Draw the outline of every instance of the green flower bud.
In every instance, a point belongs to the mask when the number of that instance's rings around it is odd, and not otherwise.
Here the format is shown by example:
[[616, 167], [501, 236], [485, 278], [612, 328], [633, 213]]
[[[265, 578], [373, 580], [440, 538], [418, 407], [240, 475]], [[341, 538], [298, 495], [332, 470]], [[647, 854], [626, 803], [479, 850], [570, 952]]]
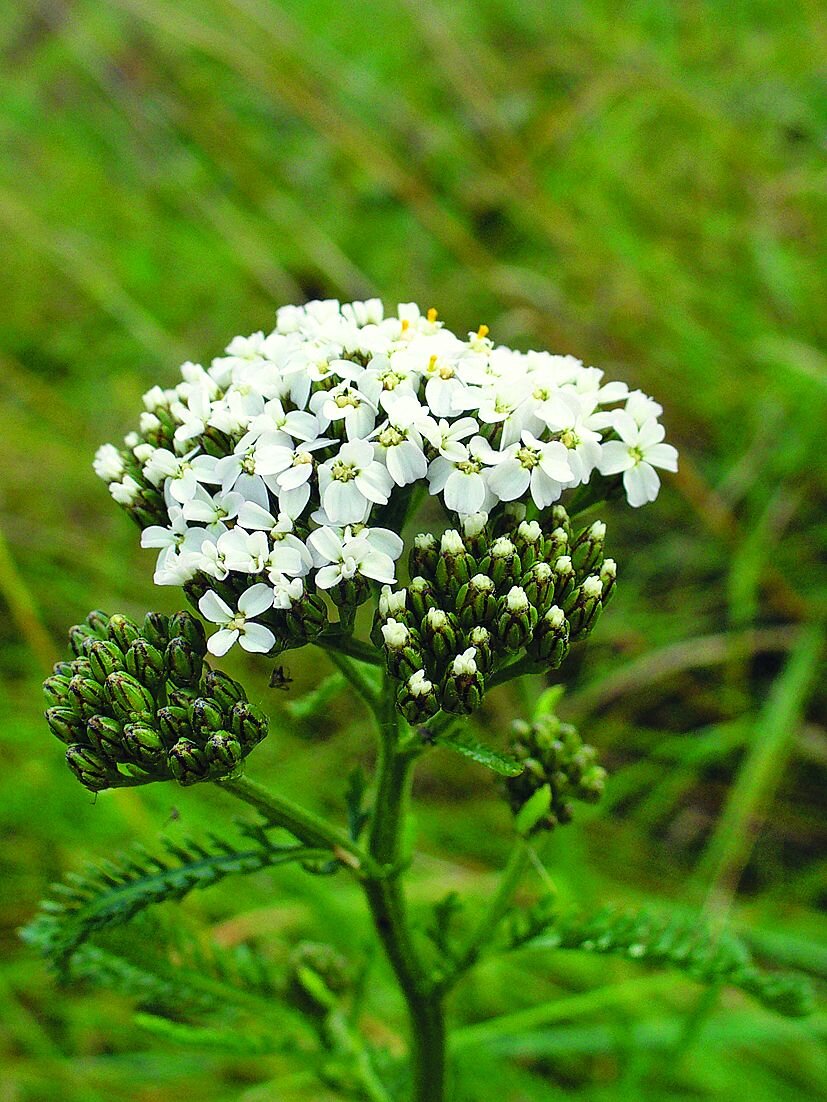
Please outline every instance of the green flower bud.
[[406, 680], [415, 672], [422, 667], [423, 661], [418, 638], [405, 624], [390, 618], [381, 628], [383, 649], [385, 654], [388, 672], [397, 679]]
[[467, 583], [476, 566], [474, 559], [468, 554], [460, 535], [455, 529], [449, 529], [441, 536], [440, 551], [437, 561], [434, 575], [436, 588], [440, 595], [455, 594], [460, 587]]
[[561, 556], [555, 562], [553, 566], [555, 577], [555, 602], [565, 609], [567, 599], [572, 593], [576, 585], [576, 578], [570, 556]]
[[515, 546], [510, 538], [503, 536], [495, 540], [491, 547], [489, 556], [481, 565], [481, 572], [489, 574], [496, 587], [500, 590], [514, 584], [522, 573], [521, 562]]
[[612, 559], [605, 559], [601, 567], [599, 576], [603, 584], [602, 603], [604, 608], [615, 591], [617, 572], [616, 562]]
[[235, 703], [247, 701], [246, 692], [240, 684], [220, 670], [208, 670], [204, 679], [204, 691], [205, 695], [213, 698], [217, 706], [223, 710], [229, 712]]
[[67, 745], [81, 741], [85, 735], [85, 726], [82, 720], [72, 708], [65, 706], [55, 706], [47, 709], [44, 714], [51, 731], [60, 741]]
[[480, 625], [472, 628], [466, 635], [467, 645], [476, 651], [475, 660], [480, 671], [484, 674], [490, 673], [494, 667], [493, 640], [491, 634], [486, 627]]
[[439, 711], [440, 703], [436, 687], [426, 676], [423, 668], [413, 674], [400, 688], [397, 695], [397, 707], [404, 717], [413, 725], [425, 722]]
[[534, 563], [530, 570], [524, 574], [521, 580], [521, 584], [532, 606], [537, 610], [539, 615], [544, 614], [550, 606], [554, 597], [554, 572], [548, 563], [544, 561], [539, 561]]
[[203, 671], [204, 662], [202, 654], [182, 636], [176, 636], [170, 640], [162, 657], [159, 651], [155, 651], [161, 659], [161, 669], [166, 668], [170, 680], [177, 686], [197, 688]]
[[53, 668], [53, 675], [59, 677], [64, 677], [68, 680], [70, 679], [74, 672], [71, 661], [58, 661]]
[[157, 728], [166, 745], [171, 746], [181, 738], [188, 737], [191, 732], [191, 726], [189, 709], [185, 707], [169, 705], [158, 710], [156, 717]]
[[438, 602], [435, 590], [431, 582], [423, 576], [414, 576], [408, 588], [408, 603], [414, 623], [419, 625], [430, 609], [438, 607]]
[[113, 779], [117, 779], [117, 771], [112, 769], [93, 749], [80, 745], [70, 745], [66, 752], [66, 762], [70, 769], [84, 786], [91, 791], [96, 792], [103, 790], [111, 786]]
[[409, 559], [409, 573], [412, 578], [419, 574], [429, 580], [433, 580], [439, 557], [439, 547], [436, 537], [430, 533], [420, 533], [415, 536]]
[[[299, 601], [294, 602], [290, 609], [285, 611], [285, 629], [289, 637], [296, 640], [304, 641], [311, 640], [321, 633], [328, 624], [328, 614], [323, 598], [318, 594], [312, 594], [305, 592]], [[366, 597], [361, 597], [358, 603], [362, 602]], [[355, 604], [348, 607], [356, 608]]]
[[89, 680], [95, 680], [89, 660], [85, 657], [80, 657], [73, 660], [70, 664], [71, 676], [80, 676]]
[[207, 654], [206, 637], [203, 623], [190, 613], [185, 611], [179, 611], [170, 618], [168, 626], [169, 638], [181, 637], [194, 652], [202, 657]]
[[490, 538], [487, 527], [488, 513], [476, 513], [464, 517], [462, 521], [462, 533], [465, 546], [470, 555], [479, 560], [484, 554], [490, 542]]
[[575, 570], [580, 578], [591, 573], [600, 566], [603, 561], [603, 553], [606, 531], [606, 525], [600, 521], [595, 521], [591, 526], [580, 533], [572, 547], [571, 554], [572, 562]]
[[561, 504], [557, 503], [552, 507], [551, 517], [552, 527], [555, 529], [562, 529], [570, 543], [572, 536], [572, 532], [570, 519], [566, 510]]
[[369, 597], [371, 592], [369, 580], [358, 573], [352, 577], [343, 579], [336, 585], [326, 591], [335, 605], [344, 609], [355, 609], [366, 601]]
[[477, 666], [474, 647], [467, 649], [464, 653], [456, 656], [450, 666], [444, 682], [442, 706], [445, 711], [457, 714], [469, 714], [478, 709], [482, 702], [485, 689], [484, 679]]
[[456, 617], [450, 615], [441, 609], [430, 609], [423, 619], [421, 629], [421, 644], [423, 653], [439, 667], [445, 665], [456, 652], [458, 643], [458, 635]]
[[569, 541], [566, 531], [559, 527], [552, 530], [550, 534], [546, 538], [544, 542], [543, 555], [543, 560], [551, 564], [555, 564], [560, 557], [568, 554], [569, 548]]
[[144, 723], [134, 723], [125, 725], [123, 735], [123, 744], [129, 760], [147, 770], [166, 773], [167, 769], [167, 756], [165, 743], [157, 729]]
[[183, 686], [176, 686], [170, 681], [167, 686], [167, 699], [169, 704], [175, 707], [189, 708], [193, 701], [197, 699], [201, 694], [198, 688], [191, 688]]
[[589, 634], [595, 625], [602, 609], [601, 601], [603, 586], [601, 579], [596, 575], [590, 575], [576, 591], [576, 598], [567, 612], [570, 629], [570, 636], [573, 642], [583, 638]]
[[513, 538], [514, 545], [520, 557], [523, 571], [528, 571], [543, 554], [545, 541], [540, 524], [536, 521], [522, 521], [519, 525]]
[[93, 677], [102, 684], [111, 673], [125, 669], [124, 655], [114, 643], [108, 640], [96, 640], [89, 646], [88, 653], [89, 662]]
[[107, 631], [108, 637], [122, 652], [126, 653], [133, 641], [140, 637], [140, 630], [135, 622], [125, 615], [117, 614], [110, 618]]
[[93, 610], [86, 616], [86, 623], [94, 634], [99, 638], [105, 638], [110, 617], [104, 612], [100, 610]]
[[68, 691], [70, 681], [70, 677], [63, 675], [54, 674], [43, 682], [43, 690], [48, 704], [61, 705], [65, 701]]
[[225, 718], [223, 713], [213, 700], [200, 697], [193, 701], [190, 707], [190, 714], [191, 728], [194, 736], [201, 740], [208, 738], [211, 733], [221, 729], [225, 726]]
[[528, 644], [532, 637], [538, 618], [538, 612], [530, 603], [524, 590], [518, 586], [513, 586], [505, 597], [500, 600], [494, 630], [494, 635], [500, 647], [510, 653], [516, 653]]
[[532, 658], [547, 665], [549, 669], [557, 669], [569, 652], [569, 626], [562, 609], [554, 604], [539, 621], [527, 650]]
[[138, 680], [151, 692], [156, 692], [165, 680], [165, 663], [163, 653], [142, 637], [134, 641], [125, 655], [125, 663], [127, 672]]
[[173, 777], [183, 786], [188, 786], [209, 779], [210, 768], [205, 751], [186, 738], [181, 738], [168, 752], [168, 765]]
[[381, 589], [376, 612], [374, 618], [370, 637], [375, 646], [381, 647], [383, 642], [382, 627], [388, 620], [392, 619], [411, 627], [410, 617], [407, 610], [407, 589], [393, 590], [391, 586], [386, 584]]
[[228, 771], [234, 770], [243, 759], [244, 753], [240, 742], [236, 736], [226, 731], [220, 731], [213, 734], [207, 741], [205, 745], [205, 752], [210, 765]]
[[100, 638], [87, 624], [75, 625], [69, 629], [68, 635], [70, 647], [74, 655], [78, 657], [85, 656], [88, 645]]
[[116, 718], [129, 719], [135, 714], [154, 713], [155, 703], [151, 693], [136, 678], [125, 672], [115, 672], [107, 677], [105, 685], [107, 696]]
[[104, 688], [96, 681], [76, 674], [69, 683], [69, 698], [77, 714], [86, 719], [99, 712], [108, 710], [108, 703]]
[[468, 583], [459, 590], [456, 599], [457, 614], [460, 625], [466, 629], [476, 625], [490, 626], [494, 622], [498, 608], [495, 583], [486, 574], [478, 573], [473, 576]]
[[111, 717], [100, 715], [95, 715], [90, 718], [87, 725], [88, 738], [97, 752], [106, 760], [113, 762], [126, 760], [127, 756], [123, 743], [123, 731], [120, 723]]
[[145, 617], [141, 633], [148, 643], [149, 643], [163, 652], [170, 637], [169, 628], [169, 619], [166, 615], [156, 612], [149, 612]]
[[269, 728], [268, 718], [262, 710], [248, 703], [240, 702], [233, 707], [230, 718], [230, 729], [240, 740], [246, 754], [267, 736]]

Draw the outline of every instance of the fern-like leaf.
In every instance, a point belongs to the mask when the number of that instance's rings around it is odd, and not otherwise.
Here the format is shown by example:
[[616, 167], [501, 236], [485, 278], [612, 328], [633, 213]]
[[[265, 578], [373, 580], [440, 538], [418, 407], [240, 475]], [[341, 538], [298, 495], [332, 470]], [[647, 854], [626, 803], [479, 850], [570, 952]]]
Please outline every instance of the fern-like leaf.
[[22, 933], [24, 940], [39, 949], [59, 969], [64, 970], [71, 955], [97, 930], [125, 924], [138, 913], [155, 904], [182, 898], [194, 890], [209, 887], [230, 875], [248, 873], [290, 862], [317, 860], [329, 856], [326, 852], [295, 845], [285, 846], [270, 843], [266, 836], [258, 832], [252, 845], [240, 848], [212, 834], [205, 845], [191, 839], [183, 842], [165, 841], [165, 858], [155, 856], [139, 846], [116, 861], [106, 861], [86, 869], [83, 873], [67, 875], [63, 882], [52, 886], [51, 897], [44, 900], [36, 917]]
[[677, 917], [657, 917], [646, 911], [626, 912], [605, 908], [592, 915], [552, 917], [544, 932], [538, 936], [526, 936], [527, 931], [517, 923], [511, 930], [510, 947], [530, 946], [565, 949], [616, 955], [639, 961], [673, 966], [704, 985], [725, 984], [745, 991], [769, 1008], [785, 1016], [798, 1017], [811, 1013], [814, 1007], [813, 993], [809, 984], [803, 977], [789, 973], [773, 973], [762, 970], [755, 964], [747, 947], [730, 933], [714, 933], [702, 920]]
[[514, 758], [483, 743], [476, 739], [466, 731], [441, 734], [436, 739], [436, 743], [464, 756], [502, 776], [511, 777], [516, 776], [523, 772], [525, 766]]

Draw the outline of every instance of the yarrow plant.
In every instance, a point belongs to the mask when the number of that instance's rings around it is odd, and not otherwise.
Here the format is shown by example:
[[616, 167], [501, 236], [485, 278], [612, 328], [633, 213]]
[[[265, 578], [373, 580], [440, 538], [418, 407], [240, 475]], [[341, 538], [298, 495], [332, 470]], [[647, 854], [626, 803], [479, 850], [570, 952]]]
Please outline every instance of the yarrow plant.
[[[46, 683], [49, 726], [66, 747], [67, 765], [92, 792], [168, 780], [184, 785], [210, 781], [255, 809], [260, 821], [243, 828], [255, 844], [241, 851], [222, 838], [177, 855], [177, 864], [142, 859], [73, 881], [31, 926], [27, 935], [64, 969], [124, 977], [126, 964], [92, 955], [93, 937], [150, 906], [226, 876], [293, 860], [315, 874], [337, 872], [357, 878], [411, 1018], [409, 1077], [359, 1037], [355, 974], [331, 947], [300, 946], [292, 971], [275, 984], [286, 1006], [312, 1024], [326, 1060], [319, 1070], [344, 1096], [438, 1102], [447, 1096], [445, 1001], [484, 951], [541, 943], [652, 957], [683, 967], [700, 981], [737, 984], [784, 1012], [801, 1013], [806, 995], [794, 979], [759, 974], [742, 947], [637, 916], [562, 917], [547, 900], [525, 913], [512, 901], [538, 838], [572, 818], [574, 802], [599, 800], [606, 777], [593, 748], [554, 715], [554, 694], [544, 693], [532, 718], [515, 722], [510, 747], [490, 745], [478, 714], [489, 691], [520, 676], [558, 670], [571, 647], [586, 640], [614, 592], [618, 567], [605, 553], [606, 526], [600, 519], [578, 524], [579, 514], [623, 493], [635, 509], [657, 498], [660, 471], [677, 470], [677, 451], [665, 441], [658, 402], [570, 356], [496, 346], [484, 324], [463, 339], [411, 303], [388, 316], [379, 300], [344, 304], [331, 300], [279, 309], [274, 331], [236, 338], [208, 367], [186, 362], [177, 385], [148, 391], [139, 423], [120, 448], [105, 444], [95, 456], [94, 469], [141, 531], [141, 544], [155, 553], [155, 583], [181, 587], [193, 612], [148, 615], [143, 623], [95, 612], [70, 632], [70, 654]], [[268, 732], [267, 715], [236, 682], [209, 664], [235, 648], [272, 659], [309, 643], [324, 650], [375, 717], [380, 749], [371, 799], [359, 774], [349, 784], [347, 831], [322, 820], [285, 794], [275, 794], [244, 775], [247, 757]], [[475, 925], [456, 931], [454, 896], [437, 905], [427, 938], [411, 923], [402, 888], [407, 862], [401, 841], [414, 765], [437, 744], [493, 769], [513, 815], [514, 850], [499, 887]], [[270, 836], [279, 827], [290, 840], [281, 845]]]

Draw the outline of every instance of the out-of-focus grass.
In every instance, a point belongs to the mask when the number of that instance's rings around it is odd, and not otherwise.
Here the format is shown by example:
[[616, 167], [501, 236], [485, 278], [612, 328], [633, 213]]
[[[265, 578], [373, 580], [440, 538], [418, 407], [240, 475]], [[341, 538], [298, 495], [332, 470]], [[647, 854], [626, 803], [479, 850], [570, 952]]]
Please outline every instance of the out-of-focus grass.
[[[654, 507], [607, 517], [623, 585], [587, 651], [568, 665], [568, 713], [601, 748], [613, 774], [605, 804], [549, 840], [544, 860], [563, 899], [703, 908], [737, 928], [763, 958], [824, 976], [824, 787], [827, 771], [822, 654], [805, 642], [825, 611], [827, 360], [825, 356], [825, 24], [817, 5], [560, 2], [288, 1], [30, 0], [0, 14], [0, 416], [3, 771], [0, 775], [4, 944], [0, 1017], [6, 1037], [0, 1095], [12, 1101], [176, 1098], [322, 1100], [329, 1096], [281, 1063], [174, 1050], [138, 1030], [125, 1000], [90, 990], [59, 991], [14, 936], [51, 878], [133, 839], [198, 828], [231, 810], [220, 793], [151, 789], [90, 800], [70, 780], [40, 718], [39, 680], [69, 624], [91, 608], [174, 608], [176, 594], [151, 589], [151, 562], [88, 468], [94, 446], [131, 426], [143, 389], [173, 376], [178, 361], [217, 354], [232, 334], [269, 326], [276, 303], [320, 295], [420, 300], [460, 330], [486, 322], [501, 341], [571, 351], [660, 396], [683, 466]], [[641, 988], [631, 966], [549, 955], [488, 964], [454, 1001], [456, 1022], [563, 998], [561, 1014], [503, 1046], [457, 1050], [467, 1099], [753, 1098], [816, 1098], [827, 1079], [823, 1017], [789, 1024], [726, 992], [716, 1003], [682, 980]], [[421, 905], [453, 887], [483, 894], [504, 854], [507, 817], [484, 774], [435, 753], [418, 781], [420, 847], [412, 896]], [[297, 936], [333, 937], [358, 954], [365, 922], [355, 896], [279, 871], [189, 900], [185, 909], [226, 941], [260, 941], [278, 961]], [[325, 731], [296, 731], [280, 697], [269, 702], [284, 727], [256, 754], [254, 772], [336, 811], [344, 768], [372, 755], [361, 714], [334, 707]], [[371, 1011], [376, 1040], [398, 1047], [402, 1018], [388, 986], [377, 981]], [[489, 706], [491, 731], [501, 732], [516, 702], [502, 692]], [[298, 692], [316, 677], [300, 654], [290, 663]], [[631, 987], [583, 1002], [577, 994], [615, 981]]]

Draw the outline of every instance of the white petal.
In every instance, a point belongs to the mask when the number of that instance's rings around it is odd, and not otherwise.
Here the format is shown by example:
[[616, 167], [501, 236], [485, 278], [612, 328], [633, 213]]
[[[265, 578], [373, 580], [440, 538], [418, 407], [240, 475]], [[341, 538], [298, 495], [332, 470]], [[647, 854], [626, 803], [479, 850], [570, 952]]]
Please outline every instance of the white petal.
[[338, 584], [342, 577], [341, 568], [337, 565], [330, 565], [320, 568], [315, 577], [316, 584], [318, 588], [323, 590], [328, 589]]
[[623, 479], [629, 504], [636, 508], [656, 499], [660, 485], [660, 479], [652, 466], [645, 462], [640, 462], [633, 468], [625, 472]]
[[369, 511], [369, 504], [354, 481], [346, 482], [332, 480], [324, 495], [323, 503], [325, 511], [333, 524], [339, 524], [343, 525], [363, 522]]
[[323, 565], [328, 563], [337, 562], [341, 559], [343, 552], [341, 537], [329, 527], [325, 526], [315, 531], [308, 537], [307, 544], [312, 554], [315, 565]]
[[381, 552], [395, 561], [401, 556], [404, 546], [403, 541], [397, 533], [384, 528], [373, 528], [363, 533], [372, 548]]
[[221, 629], [210, 637], [207, 643], [207, 647], [210, 653], [220, 657], [227, 653], [237, 640], [239, 636], [238, 630]]
[[676, 472], [678, 468], [678, 453], [676, 448], [671, 445], [664, 443], [659, 443], [647, 448], [645, 452], [645, 458], [646, 462], [652, 465], [672, 472]]
[[425, 477], [428, 465], [427, 460], [421, 449], [409, 439], [397, 446], [389, 449], [386, 456], [387, 469], [397, 486], [405, 486]]
[[600, 473], [604, 475], [610, 475], [626, 471], [633, 467], [635, 462], [626, 444], [620, 441], [610, 441], [602, 446], [599, 467]]
[[642, 451], [647, 452], [652, 447], [660, 443], [665, 438], [665, 429], [656, 419], [650, 418], [640, 427], [638, 441], [640, 447]]
[[515, 459], [508, 458], [493, 469], [488, 476], [488, 485], [491, 491], [502, 501], [512, 501], [521, 496], [529, 485], [530, 473]]
[[199, 609], [204, 617], [208, 620], [214, 623], [227, 623], [232, 619], [234, 614], [227, 604], [213, 591], [208, 591], [199, 599]]
[[390, 557], [377, 551], [373, 551], [360, 561], [359, 572], [364, 576], [383, 583], [392, 584], [395, 580], [394, 562]]
[[250, 587], [239, 597], [238, 608], [246, 617], [252, 618], [273, 606], [273, 591], [271, 587], [263, 583], [259, 583]]
[[275, 637], [272, 631], [263, 625], [255, 623], [248, 623], [240, 636], [239, 642], [243, 649], [252, 653], [267, 653], [275, 645]]
[[276, 520], [272, 514], [255, 502], [245, 501], [239, 510], [237, 519], [240, 526], [245, 529], [262, 530], [270, 530], [275, 526]]
[[445, 485], [444, 496], [446, 507], [455, 512], [465, 515], [480, 511], [485, 501], [486, 493], [486, 487], [483, 478], [477, 473], [470, 474], [455, 470], [448, 478]]

